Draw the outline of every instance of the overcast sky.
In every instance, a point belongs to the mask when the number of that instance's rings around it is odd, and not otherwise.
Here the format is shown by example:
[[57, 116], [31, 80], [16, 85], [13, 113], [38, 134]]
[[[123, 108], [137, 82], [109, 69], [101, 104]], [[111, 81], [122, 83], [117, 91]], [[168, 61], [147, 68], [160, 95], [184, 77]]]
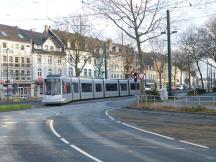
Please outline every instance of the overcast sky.
[[[74, 13], [81, 13], [86, 11], [83, 7], [82, 0], [1, 0], [0, 19], [0, 24], [5, 24], [15, 26], [26, 29], [32, 29], [37, 31], [42, 32], [44, 28], [44, 25], [48, 25], [53, 26], [53, 21], [51, 20], [56, 20], [58, 18], [64, 17]], [[178, 20], [178, 22], [171, 25], [173, 31], [177, 29], [178, 33], [172, 36], [172, 39], [178, 39], [179, 35], [188, 27], [194, 25], [200, 26], [205, 24], [211, 17], [216, 16], [216, 0], [166, 0], [173, 4], [175, 2], [178, 4], [176, 9], [170, 13], [172, 22]], [[115, 40], [119, 39], [120, 35], [119, 29], [118, 31], [113, 24], [106, 22], [99, 22], [99, 20], [96, 24], [96, 29], [103, 31], [103, 38], [111, 38]], [[86, 1], [92, 1], [90, 0], [83, 0]], [[172, 42], [175, 43], [175, 41]]]

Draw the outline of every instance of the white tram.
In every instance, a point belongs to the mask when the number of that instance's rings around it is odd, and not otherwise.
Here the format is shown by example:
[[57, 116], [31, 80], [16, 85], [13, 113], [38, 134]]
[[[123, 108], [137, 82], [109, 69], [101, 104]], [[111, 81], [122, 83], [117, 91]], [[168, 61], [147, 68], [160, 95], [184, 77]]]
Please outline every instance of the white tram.
[[48, 77], [44, 79], [44, 94], [42, 102], [44, 104], [57, 104], [66, 103], [71, 101], [89, 99], [99, 98], [124, 96], [140, 94], [140, 81], [134, 82], [134, 80], [122, 80], [115, 79], [117, 80], [101, 79], [86, 79], [82, 78], [70, 77], [54, 75], [46, 76]]

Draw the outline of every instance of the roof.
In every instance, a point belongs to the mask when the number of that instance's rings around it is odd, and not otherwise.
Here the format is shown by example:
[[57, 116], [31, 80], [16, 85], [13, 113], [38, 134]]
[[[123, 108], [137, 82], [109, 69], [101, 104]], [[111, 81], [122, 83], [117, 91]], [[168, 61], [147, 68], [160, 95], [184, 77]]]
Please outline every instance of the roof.
[[4, 25], [0, 24], [0, 39], [14, 41], [20, 42], [31, 43], [31, 41], [37, 44], [42, 44], [48, 37], [48, 36], [42, 33], [37, 32], [29, 30], [21, 29], [16, 26], [12, 26]]

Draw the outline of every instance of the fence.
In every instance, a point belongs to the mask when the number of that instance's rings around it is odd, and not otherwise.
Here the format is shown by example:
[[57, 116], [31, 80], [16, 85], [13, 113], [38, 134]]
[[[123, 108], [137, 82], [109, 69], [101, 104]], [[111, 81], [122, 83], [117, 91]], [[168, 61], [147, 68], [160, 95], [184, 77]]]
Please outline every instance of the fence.
[[211, 108], [216, 108], [216, 96], [187, 96], [180, 98], [175, 97], [177, 96], [172, 96], [167, 100], [160, 100], [160, 98], [159, 96], [147, 95], [138, 95], [140, 96], [136, 96], [137, 103], [147, 103], [145, 104], [159, 102], [162, 104], [170, 105], [181, 106], [203, 106]]

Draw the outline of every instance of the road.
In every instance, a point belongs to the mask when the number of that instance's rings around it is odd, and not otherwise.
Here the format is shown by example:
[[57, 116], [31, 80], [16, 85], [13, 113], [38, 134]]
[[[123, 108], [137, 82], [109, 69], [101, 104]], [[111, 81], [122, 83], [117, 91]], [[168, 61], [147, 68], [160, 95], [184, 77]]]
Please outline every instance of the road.
[[115, 119], [111, 115], [111, 110], [125, 106], [133, 100], [132, 98], [121, 98], [114, 101], [106, 100], [100, 100], [103, 102], [90, 102], [86, 101], [81, 104], [70, 104], [58, 107], [41, 108], [22, 111], [0, 113], [0, 162], [75, 162], [93, 161], [100, 162], [104, 161], [117, 162], [134, 162], [138, 161], [151, 162], [179, 162], [186, 161], [197, 162], [216, 161], [216, 149], [207, 147], [203, 145], [195, 144], [159, 134], [142, 129], [129, 123], [125, 123]]

